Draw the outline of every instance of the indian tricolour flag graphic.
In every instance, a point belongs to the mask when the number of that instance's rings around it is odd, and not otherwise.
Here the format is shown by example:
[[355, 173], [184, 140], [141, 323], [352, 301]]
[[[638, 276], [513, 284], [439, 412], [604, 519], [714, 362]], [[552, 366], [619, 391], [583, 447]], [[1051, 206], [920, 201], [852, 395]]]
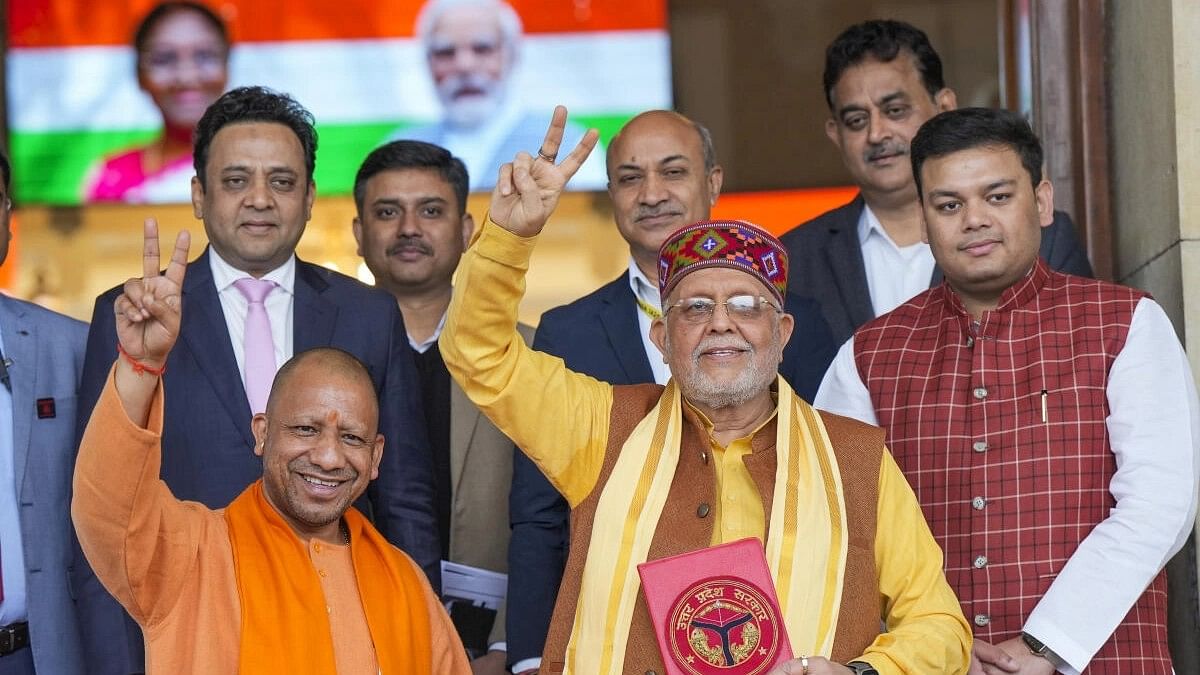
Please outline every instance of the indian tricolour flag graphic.
[[[259, 84], [290, 93], [315, 114], [320, 136], [316, 178], [321, 194], [348, 193], [358, 164], [371, 149], [402, 127], [428, 123], [440, 118], [440, 107], [430, 80], [424, 53], [413, 32], [421, 3], [404, 0], [215, 0], [205, 3], [226, 20], [233, 40], [228, 86]], [[85, 176], [100, 158], [153, 139], [161, 128], [161, 116], [137, 83], [131, 37], [137, 23], [156, 3], [143, 0], [23, 0], [10, 3], [8, 71], [9, 121], [16, 196], [25, 203], [78, 204]], [[627, 118], [645, 109], [671, 107], [671, 81], [665, 0], [511, 0], [525, 25], [520, 57], [513, 76], [515, 94], [525, 109], [550, 111], [558, 102], [567, 106], [574, 121], [598, 128], [606, 142]]]

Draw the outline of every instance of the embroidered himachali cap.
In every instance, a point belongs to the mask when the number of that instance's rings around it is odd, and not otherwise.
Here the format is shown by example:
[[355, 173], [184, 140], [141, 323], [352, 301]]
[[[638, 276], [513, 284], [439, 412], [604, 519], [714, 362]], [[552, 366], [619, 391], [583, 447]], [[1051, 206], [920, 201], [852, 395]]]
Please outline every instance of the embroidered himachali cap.
[[747, 221], [731, 220], [697, 222], [678, 230], [667, 239], [660, 248], [658, 270], [660, 294], [664, 300], [681, 278], [694, 271], [709, 267], [725, 267], [745, 272], [759, 279], [769, 289], [780, 308], [784, 303], [783, 299], [787, 286], [787, 252], [781, 242], [767, 231]]

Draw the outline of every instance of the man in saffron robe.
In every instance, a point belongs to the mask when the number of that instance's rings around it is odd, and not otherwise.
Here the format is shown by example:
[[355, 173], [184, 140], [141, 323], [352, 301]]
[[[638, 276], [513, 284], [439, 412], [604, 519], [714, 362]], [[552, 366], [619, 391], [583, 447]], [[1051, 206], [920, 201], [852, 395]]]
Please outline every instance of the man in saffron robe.
[[564, 186], [595, 144], [594, 130], [560, 164], [555, 164], [567, 115], [558, 108], [536, 160], [523, 152], [501, 169], [487, 219], [461, 262], [449, 313], [439, 344], [450, 372], [476, 404], [534, 460], [572, 507], [570, 551], [541, 665], [541, 673], [664, 672], [636, 569], [637, 563], [753, 536], [763, 542], [793, 651], [805, 657], [791, 666], [813, 675], [861, 673], [965, 673], [970, 641], [966, 623], [940, 569], [941, 557], [910, 490], [886, 451], [880, 429], [812, 410], [777, 374], [783, 347], [792, 331], [793, 319], [781, 310], [786, 283], [786, 252], [777, 239], [752, 224], [736, 221], [698, 223], [681, 228], [661, 246], [658, 269], [664, 316], [652, 323], [651, 334], [673, 374], [667, 385], [613, 386], [567, 370], [560, 359], [527, 349], [516, 331], [516, 313], [533, 247]]
[[379, 406], [369, 374], [356, 357], [332, 347], [299, 353], [279, 370], [264, 412], [253, 416], [254, 452], [263, 458], [263, 475], [225, 509], [211, 510], [198, 503], [176, 500], [159, 475], [164, 397], [161, 374], [178, 335], [189, 236], [181, 232], [166, 272], [160, 275], [157, 224], [148, 219], [145, 230], [144, 277], [128, 281], [114, 306], [120, 351], [83, 438], [76, 466], [72, 514], [83, 550], [102, 583], [138, 622], [146, 639], [147, 672], [216, 673], [469, 673], [462, 644], [419, 567], [350, 506], [377, 474], [385, 439], [377, 432]]

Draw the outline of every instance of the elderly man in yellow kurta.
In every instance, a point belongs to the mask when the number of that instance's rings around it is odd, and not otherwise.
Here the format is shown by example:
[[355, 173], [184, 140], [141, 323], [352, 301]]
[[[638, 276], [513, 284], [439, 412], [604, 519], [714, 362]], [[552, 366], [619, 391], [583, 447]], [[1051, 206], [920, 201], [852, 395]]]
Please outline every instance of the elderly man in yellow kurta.
[[194, 502], [178, 501], [159, 477], [164, 398], [161, 376], [180, 327], [189, 234], [181, 232], [166, 272], [160, 275], [157, 225], [150, 219], [145, 226], [144, 277], [128, 281], [114, 306], [120, 351], [83, 438], [75, 470], [72, 513], [82, 548], [103, 584], [141, 625], [146, 641], [147, 672], [317, 675], [377, 673], [415, 675], [470, 673], [460, 640], [419, 566], [387, 541], [351, 504], [377, 474], [385, 439], [378, 432], [378, 403], [368, 369], [351, 354], [330, 347], [297, 353], [278, 371], [264, 412], [253, 416], [254, 452], [263, 458], [264, 474], [226, 508], [214, 511]]
[[[780, 310], [786, 282], [786, 252], [774, 237], [753, 225], [739, 221], [697, 224], [680, 230], [663, 245], [659, 263], [664, 312], [650, 331], [673, 375], [668, 385], [613, 386], [567, 370], [561, 360], [529, 350], [516, 332], [516, 316], [532, 249], [565, 184], [596, 143], [593, 131], [559, 164], [555, 163], [567, 112], [559, 107], [536, 158], [523, 153], [501, 168], [489, 215], [463, 259], [440, 346], [451, 373], [477, 405], [535, 461], [573, 508], [570, 553], [542, 663], [543, 671], [577, 673], [664, 672], [636, 568], [638, 563], [747, 537], [758, 537], [763, 543], [795, 658], [778, 671], [812, 675], [866, 673], [929, 675], [966, 672], [971, 635], [941, 569], [942, 559], [911, 491], [885, 448], [880, 429], [812, 410], [775, 372], [792, 329], [792, 318]], [[622, 177], [651, 192], [676, 175], [672, 169]]]

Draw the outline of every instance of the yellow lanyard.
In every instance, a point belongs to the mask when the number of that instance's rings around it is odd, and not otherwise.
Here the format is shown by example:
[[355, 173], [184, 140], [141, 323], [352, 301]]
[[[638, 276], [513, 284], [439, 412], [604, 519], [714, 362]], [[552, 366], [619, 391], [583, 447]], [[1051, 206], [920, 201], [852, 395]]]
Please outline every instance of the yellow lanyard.
[[635, 296], [640, 310], [652, 320], [658, 319], [662, 317], [662, 312], [658, 309], [644, 300], [639, 296]]

